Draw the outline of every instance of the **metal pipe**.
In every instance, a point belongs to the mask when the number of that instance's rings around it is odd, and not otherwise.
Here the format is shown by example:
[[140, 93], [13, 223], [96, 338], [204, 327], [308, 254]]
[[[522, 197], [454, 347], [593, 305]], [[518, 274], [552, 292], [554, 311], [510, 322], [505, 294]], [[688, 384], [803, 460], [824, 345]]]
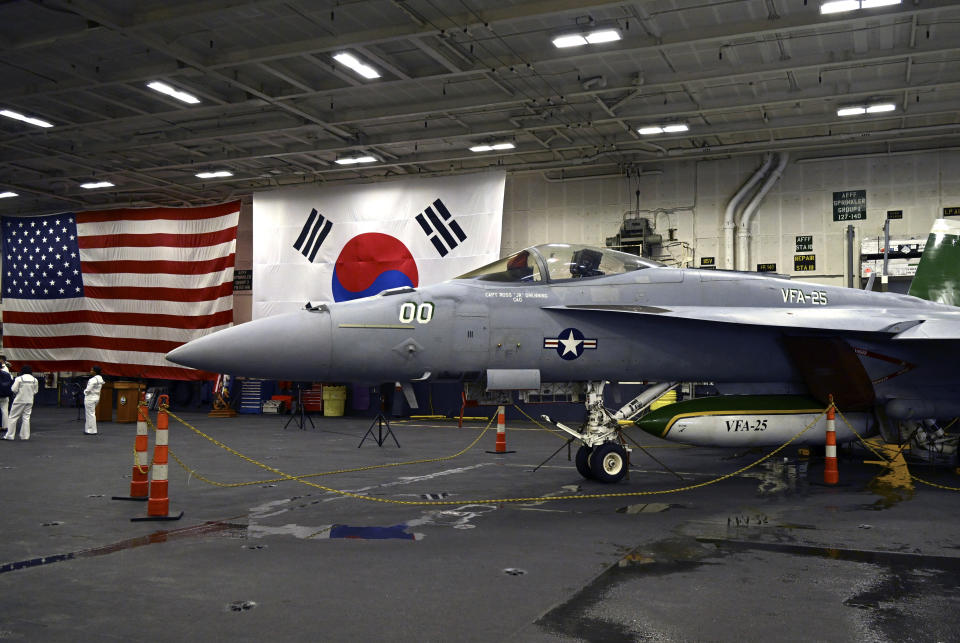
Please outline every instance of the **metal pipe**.
[[748, 194], [766, 173], [772, 164], [773, 158], [772, 154], [767, 153], [761, 166], [734, 195], [728, 203], [725, 211], [723, 228], [724, 234], [724, 269], [730, 270], [734, 269], [734, 238], [737, 225], [735, 219], [736, 211], [744, 197]]
[[884, 224], [884, 238], [883, 261], [883, 267], [881, 277], [881, 292], [888, 292], [888, 272], [889, 250], [889, 244], [890, 240], [889, 229], [890, 219], [885, 219]]
[[[591, 175], [582, 175], [566, 177], [550, 177], [545, 170], [542, 174], [545, 181], [552, 183], [558, 183], [574, 181], [614, 178], [624, 178], [623, 172]], [[662, 174], [662, 170], [641, 171], [640, 176], [657, 175]]]
[[738, 270], [749, 270], [750, 248], [750, 225], [753, 217], [768, 192], [782, 175], [789, 160], [789, 153], [782, 151], [779, 155], [779, 161], [777, 166], [766, 178], [763, 184], [745, 208], [739, 223], [739, 261]]
[[890, 151], [840, 155], [821, 157], [809, 157], [795, 160], [795, 164], [800, 164], [822, 162], [827, 162], [839, 160], [866, 159], [909, 155], [926, 154], [949, 151], [960, 151], [960, 147], [955, 146], [923, 149]]
[[854, 254], [854, 238], [855, 232], [853, 224], [848, 224], [846, 231], [847, 253], [847, 288], [853, 288], [854, 276], [854, 262], [853, 258]]

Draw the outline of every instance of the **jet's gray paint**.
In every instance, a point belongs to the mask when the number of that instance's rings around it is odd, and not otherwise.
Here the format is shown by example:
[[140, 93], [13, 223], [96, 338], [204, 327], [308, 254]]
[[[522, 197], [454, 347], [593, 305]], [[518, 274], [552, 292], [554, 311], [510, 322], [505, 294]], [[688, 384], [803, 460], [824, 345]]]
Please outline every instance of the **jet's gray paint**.
[[[897, 399], [922, 400], [925, 417], [937, 417], [940, 406], [952, 412], [960, 395], [960, 345], [955, 340], [960, 332], [960, 309], [898, 294], [868, 292], [748, 273], [651, 267], [619, 274], [555, 282], [521, 283], [458, 279], [432, 286], [339, 303], [251, 322], [195, 340], [171, 352], [167, 358], [182, 365], [230, 374], [292, 380], [376, 382], [451, 379], [481, 379], [487, 370], [539, 371], [541, 381], [631, 380], [767, 383], [795, 390], [803, 377], [783, 343], [787, 335], [840, 338], [853, 348], [873, 383], [878, 404]], [[574, 359], [563, 359], [558, 349], [545, 347], [566, 329], [577, 329], [585, 340], [595, 340], [595, 348], [580, 348]], [[400, 307], [407, 302], [432, 313], [429, 319], [403, 320]], [[910, 368], [894, 375], [896, 363], [909, 364]]]

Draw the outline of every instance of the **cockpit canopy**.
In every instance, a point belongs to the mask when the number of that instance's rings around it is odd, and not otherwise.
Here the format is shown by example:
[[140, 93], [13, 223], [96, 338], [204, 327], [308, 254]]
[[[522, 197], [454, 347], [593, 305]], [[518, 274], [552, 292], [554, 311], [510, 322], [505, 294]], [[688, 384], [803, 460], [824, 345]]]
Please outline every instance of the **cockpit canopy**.
[[664, 264], [623, 252], [584, 245], [568, 244], [544, 244], [525, 249], [458, 277], [458, 279], [471, 279], [487, 281], [520, 283], [555, 282], [619, 274], [651, 267], [659, 267]]

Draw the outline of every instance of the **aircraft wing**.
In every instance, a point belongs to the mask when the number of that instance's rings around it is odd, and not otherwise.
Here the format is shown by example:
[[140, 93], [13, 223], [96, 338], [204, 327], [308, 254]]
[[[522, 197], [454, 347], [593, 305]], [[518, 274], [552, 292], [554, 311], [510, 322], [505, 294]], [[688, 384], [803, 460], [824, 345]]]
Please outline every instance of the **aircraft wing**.
[[888, 334], [894, 339], [914, 340], [921, 339], [960, 339], [960, 315], [950, 318], [930, 318], [929, 314], [905, 309], [881, 309], [870, 307], [795, 307], [734, 307], [726, 308], [710, 306], [675, 306], [665, 307], [634, 305], [586, 304], [582, 305], [546, 306], [547, 310], [587, 313], [591, 312], [603, 314], [628, 314], [750, 326], [760, 326], [845, 332], [871, 332]]

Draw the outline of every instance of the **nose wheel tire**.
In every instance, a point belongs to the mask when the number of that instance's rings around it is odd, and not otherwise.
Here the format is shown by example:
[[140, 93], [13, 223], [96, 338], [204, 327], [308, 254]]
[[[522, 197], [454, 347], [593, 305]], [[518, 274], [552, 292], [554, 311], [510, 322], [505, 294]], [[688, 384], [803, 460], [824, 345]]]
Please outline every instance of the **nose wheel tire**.
[[583, 445], [577, 451], [575, 460], [577, 470], [585, 479], [593, 479], [594, 475], [591, 469], [590, 462], [590, 457], [594, 448]]
[[615, 442], [607, 442], [595, 448], [589, 459], [590, 468], [593, 478], [603, 483], [615, 483], [621, 481], [627, 470], [627, 453], [623, 446]]

